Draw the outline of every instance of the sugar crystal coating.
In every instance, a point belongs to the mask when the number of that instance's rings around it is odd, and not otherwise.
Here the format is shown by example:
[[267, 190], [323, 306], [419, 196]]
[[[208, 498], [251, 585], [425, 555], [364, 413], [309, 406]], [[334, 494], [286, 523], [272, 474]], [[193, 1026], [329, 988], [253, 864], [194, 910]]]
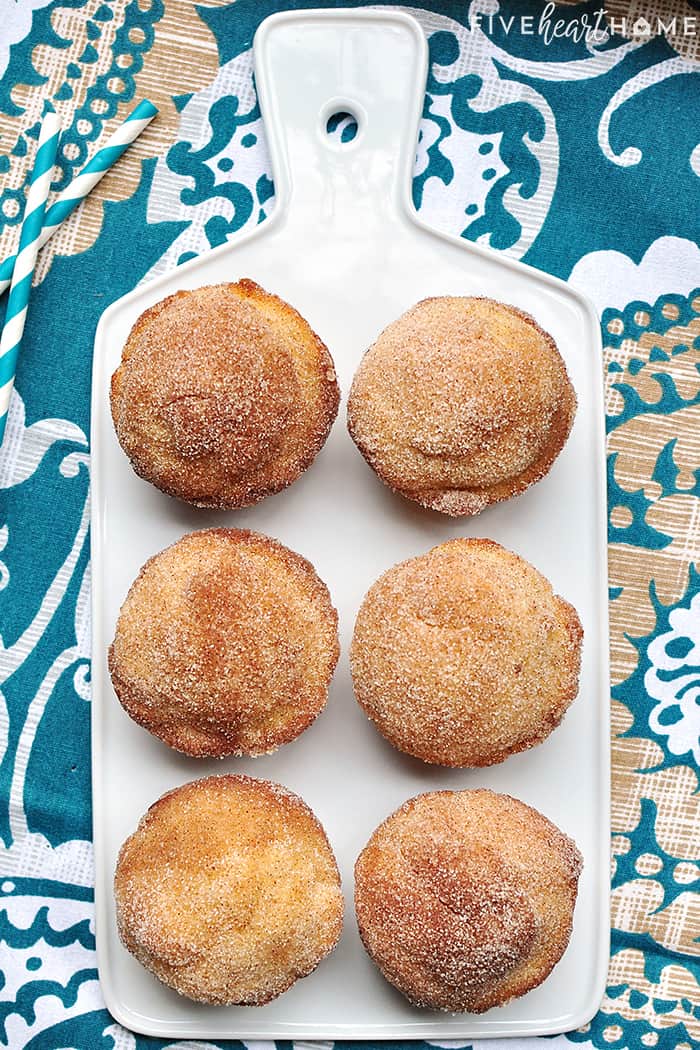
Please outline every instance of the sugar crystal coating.
[[348, 403], [348, 429], [360, 451], [382, 480], [394, 490], [423, 506], [453, 516], [476, 514], [490, 504], [516, 495], [546, 474], [565, 443], [573, 422], [577, 400], [554, 340], [527, 313], [490, 299], [447, 296], [422, 300], [385, 329], [365, 355], [355, 375]]
[[286, 991], [298, 978], [309, 975], [338, 942], [342, 927], [343, 901], [335, 858], [321, 825], [303, 800], [277, 783], [230, 775], [202, 779], [172, 790], [151, 806], [120, 850], [114, 879], [118, 930], [125, 947], [159, 979], [189, 999], [212, 1004], [262, 1005]]
[[271, 538], [248, 530], [210, 529], [189, 534], [145, 563], [122, 605], [109, 655], [109, 667], [116, 693], [129, 716], [172, 747], [196, 757], [266, 754], [295, 738], [311, 724], [327, 702], [329, 684], [338, 658], [337, 617], [327, 589], [308, 561]]
[[327, 349], [296, 309], [244, 278], [236, 283], [216, 285], [175, 293], [146, 310], [134, 324], [111, 382], [111, 409], [118, 439], [137, 473], [167, 493], [194, 504], [224, 509], [248, 506], [292, 483], [309, 466], [323, 445], [337, 413], [339, 394], [333, 363]]
[[574, 843], [541, 814], [512, 797], [483, 790], [429, 792], [408, 801], [375, 830], [355, 866], [355, 907], [361, 938], [369, 954], [386, 979], [395, 986], [416, 1006], [450, 1011], [479, 1013], [507, 1002], [543, 982], [564, 953], [570, 937], [582, 859]]
[[451, 766], [487, 766], [541, 742], [560, 722], [577, 693], [583, 631], [574, 607], [554, 593], [550, 584], [533, 566], [493, 541], [480, 539], [455, 539], [389, 569], [370, 587], [357, 616], [350, 656], [355, 697], [379, 730], [395, 747], [424, 761]]

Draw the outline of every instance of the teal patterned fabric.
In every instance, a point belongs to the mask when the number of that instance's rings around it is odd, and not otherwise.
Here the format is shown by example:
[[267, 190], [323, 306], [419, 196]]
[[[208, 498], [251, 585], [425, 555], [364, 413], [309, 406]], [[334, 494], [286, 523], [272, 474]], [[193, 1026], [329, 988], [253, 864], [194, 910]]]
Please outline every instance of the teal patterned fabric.
[[[700, 428], [700, 5], [684, 0], [614, 0], [596, 41], [526, 31], [522, 15], [537, 28], [546, 4], [513, 0], [425, 0], [403, 6], [418, 18], [429, 41], [430, 67], [413, 184], [414, 204], [429, 223], [568, 279], [592, 298], [601, 315], [607, 391], [613, 768], [611, 960], [607, 993], [596, 1018], [583, 1030], [546, 1041], [559, 1047], [688, 1050], [700, 1040], [698, 944], [700, 674]], [[23, 179], [37, 145], [39, 101], [51, 96], [65, 126], [54, 189], [65, 187], [103, 135], [141, 96], [151, 96], [162, 109], [161, 138], [152, 140], [96, 213], [77, 213], [63, 242], [47, 252], [34, 290], [0, 467], [0, 1047], [96, 1050], [195, 1046], [138, 1037], [117, 1025], [102, 1006], [95, 962], [90, 832], [89, 433], [90, 362], [95, 328], [104, 307], [134, 286], [266, 219], [274, 204], [274, 188], [252, 74], [251, 43], [257, 25], [272, 12], [316, 4], [254, 0], [196, 5], [180, 0], [6, 0], [0, 6], [0, 247], [8, 254], [22, 217]], [[548, 5], [550, 23], [594, 21], [598, 3]], [[657, 15], [677, 19], [676, 32], [657, 33]], [[338, 120], [329, 132], [340, 137], [353, 134], [347, 120]]]

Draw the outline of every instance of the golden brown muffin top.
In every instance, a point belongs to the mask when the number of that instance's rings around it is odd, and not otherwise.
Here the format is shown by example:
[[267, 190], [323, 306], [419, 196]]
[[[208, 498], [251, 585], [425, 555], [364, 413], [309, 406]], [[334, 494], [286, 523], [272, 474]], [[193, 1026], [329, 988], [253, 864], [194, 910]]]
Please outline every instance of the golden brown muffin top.
[[157, 977], [187, 997], [207, 1003], [261, 1005], [285, 991], [298, 978], [309, 974], [335, 945], [342, 929], [343, 902], [337, 865], [322, 827], [302, 799], [278, 784], [245, 776], [207, 777], [172, 790], [152, 805], [120, 850], [115, 877], [118, 928], [124, 944]]
[[227, 508], [249, 505], [291, 483], [307, 468], [324, 443], [337, 411], [339, 395], [333, 364], [326, 347], [294, 308], [245, 278], [237, 283], [214, 285], [175, 293], [145, 311], [134, 324], [111, 384], [111, 407], [118, 438], [136, 472], [168, 493], [199, 505]]
[[461, 1012], [481, 1012], [525, 993], [545, 979], [568, 945], [582, 859], [574, 843], [539, 812], [512, 797], [481, 789], [470, 791], [443, 791], [424, 794], [408, 801], [375, 830], [357, 861], [355, 899], [358, 922], [365, 947], [386, 978], [417, 1006]]
[[573, 421], [576, 399], [554, 340], [527, 313], [490, 299], [447, 296], [422, 300], [385, 329], [364, 356], [353, 381], [348, 406], [348, 425], [351, 435], [370, 465], [390, 487], [426, 507], [452, 515], [475, 514], [490, 503], [516, 495], [547, 472], [565, 442]]
[[389, 569], [372, 585], [358, 612], [350, 654], [354, 688], [358, 701], [383, 735], [397, 748], [425, 761], [452, 766], [488, 766], [542, 741], [560, 721], [577, 692], [583, 629], [572, 605], [554, 594], [550, 582], [525, 560], [489, 539], [453, 539]]
[[108, 660], [118, 698], [133, 719], [173, 747], [197, 757], [266, 753], [293, 739], [311, 724], [326, 703], [330, 681], [338, 658], [337, 619], [327, 588], [308, 561], [271, 538], [253, 531], [218, 528], [188, 534], [144, 564], [121, 609]]

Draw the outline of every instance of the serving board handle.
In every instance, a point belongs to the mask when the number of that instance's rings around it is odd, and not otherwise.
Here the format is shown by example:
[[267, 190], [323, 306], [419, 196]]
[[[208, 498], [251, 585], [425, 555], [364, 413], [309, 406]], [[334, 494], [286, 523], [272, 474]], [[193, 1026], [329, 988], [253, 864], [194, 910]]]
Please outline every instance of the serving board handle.
[[[410, 206], [410, 182], [424, 93], [427, 64], [427, 46], [420, 26], [411, 16], [395, 12], [341, 9], [333, 11], [311, 11], [270, 16], [259, 28], [254, 43], [256, 82], [271, 153], [278, 208], [287, 205], [286, 215], [300, 217], [312, 206], [315, 214], [332, 213], [352, 223], [351, 212], [395, 209], [402, 201]], [[326, 131], [329, 116], [347, 111], [357, 119], [358, 129], [353, 141], [343, 143]]]

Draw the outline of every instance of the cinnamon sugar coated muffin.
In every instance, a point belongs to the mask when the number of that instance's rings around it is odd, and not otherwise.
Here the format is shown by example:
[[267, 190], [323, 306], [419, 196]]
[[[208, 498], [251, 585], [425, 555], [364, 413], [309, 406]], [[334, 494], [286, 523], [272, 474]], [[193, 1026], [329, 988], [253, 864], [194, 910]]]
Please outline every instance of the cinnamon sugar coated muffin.
[[583, 631], [577, 613], [569, 603], [554, 594], [550, 583], [526, 561], [489, 539], [455, 539], [389, 569], [369, 589], [356, 620], [350, 655], [353, 684], [358, 702], [382, 734], [400, 750], [424, 761], [449, 766], [474, 767], [491, 765], [543, 741], [556, 726], [577, 694]]
[[514, 798], [487, 790], [432, 792], [409, 800], [375, 830], [355, 866], [355, 905], [360, 934], [367, 952], [387, 980], [417, 1006], [456, 1012], [480, 1013], [506, 1003], [542, 983], [560, 959], [569, 943], [582, 859], [575, 843], [540, 813]]
[[427, 508], [454, 516], [476, 514], [492, 503], [515, 496], [547, 473], [565, 443], [573, 422], [577, 399], [554, 340], [527, 313], [488, 298], [445, 297], [424, 299], [388, 326], [366, 353], [355, 375], [348, 403], [348, 426], [351, 436], [370, 466], [395, 491]]
[[167, 493], [198, 506], [233, 509], [251, 505], [291, 484], [311, 463], [323, 445], [338, 411], [339, 391], [329, 351], [296, 310], [248, 279], [175, 293], [145, 311], [132, 328], [111, 383], [111, 408], [117, 436], [136, 473]]
[[338, 659], [337, 616], [327, 589], [309, 562], [271, 538], [251, 531], [220, 528], [191, 533], [150, 559], [142, 568], [121, 609], [108, 659], [114, 689], [125, 710], [138, 723], [172, 747], [197, 758], [264, 754], [295, 738], [312, 723], [327, 701], [329, 684]]
[[283, 993], [299, 978], [310, 974], [337, 943], [342, 929], [343, 902], [337, 865], [323, 828], [303, 800], [285, 788], [269, 781], [231, 775], [201, 779], [170, 791], [152, 805], [120, 850], [114, 878], [118, 932], [125, 947], [161, 981], [189, 999], [212, 1004], [263, 1005]]

